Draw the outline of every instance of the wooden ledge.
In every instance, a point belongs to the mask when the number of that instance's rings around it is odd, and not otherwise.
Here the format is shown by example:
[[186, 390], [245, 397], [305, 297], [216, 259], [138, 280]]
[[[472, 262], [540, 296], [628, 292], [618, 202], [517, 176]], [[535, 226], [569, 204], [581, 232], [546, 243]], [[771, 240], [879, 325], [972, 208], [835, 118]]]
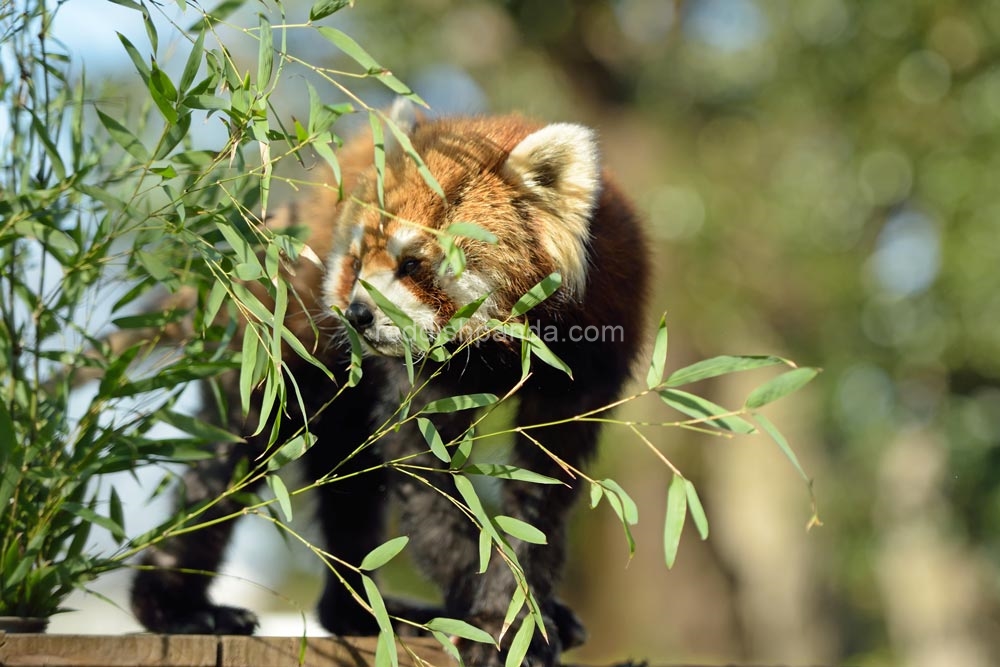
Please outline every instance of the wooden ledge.
[[[295, 637], [269, 637], [135, 634], [129, 635], [114, 635], [0, 634], [0, 667], [298, 667], [302, 664], [312, 667], [369, 667], [374, 664], [376, 637], [343, 638], [319, 637], [306, 639], [305, 662], [300, 662], [302, 639]], [[428, 664], [437, 667], [454, 667], [454, 663], [433, 638], [409, 638], [399, 644], [399, 667], [422, 667], [421, 663], [411, 656], [410, 651]]]

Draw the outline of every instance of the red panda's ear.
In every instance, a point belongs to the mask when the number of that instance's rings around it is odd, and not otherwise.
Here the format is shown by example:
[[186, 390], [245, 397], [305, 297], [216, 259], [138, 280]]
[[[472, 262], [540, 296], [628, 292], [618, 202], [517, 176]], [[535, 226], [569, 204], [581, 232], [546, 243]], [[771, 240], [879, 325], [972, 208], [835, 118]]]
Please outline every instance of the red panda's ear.
[[423, 114], [419, 112], [411, 100], [405, 97], [399, 96], [395, 99], [387, 114], [388, 118], [402, 131], [407, 135], [411, 134], [413, 130], [419, 121], [423, 120]]
[[505, 165], [505, 171], [535, 196], [546, 218], [546, 224], [539, 226], [545, 237], [540, 239], [553, 258], [563, 278], [563, 285], [576, 295], [582, 295], [586, 282], [591, 216], [601, 189], [601, 174], [599, 154], [595, 133], [587, 128], [576, 124], [556, 123], [547, 126], [527, 136], [512, 150]]

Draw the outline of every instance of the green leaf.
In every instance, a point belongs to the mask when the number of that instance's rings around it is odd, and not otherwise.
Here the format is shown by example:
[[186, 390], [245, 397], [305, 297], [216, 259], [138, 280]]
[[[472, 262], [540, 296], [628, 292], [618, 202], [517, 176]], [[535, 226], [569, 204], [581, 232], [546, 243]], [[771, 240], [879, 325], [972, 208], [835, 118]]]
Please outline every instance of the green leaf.
[[285, 443], [272, 455], [268, 461], [267, 467], [269, 471], [276, 471], [289, 463], [302, 457], [315, 443], [317, 439], [312, 433], [301, 433]]
[[379, 642], [382, 643], [384, 637], [388, 640], [384, 650], [390, 664], [398, 666], [398, 659], [392, 626], [384, 601], [374, 581], [366, 575], [362, 574], [361, 576], [364, 589], [380, 632]]
[[493, 518], [499, 527], [506, 533], [525, 542], [542, 545], [547, 543], [547, 538], [543, 532], [530, 524], [519, 519], [513, 517], [502, 515], [498, 515]]
[[527, 339], [531, 354], [545, 363], [550, 366], [565, 373], [571, 379], [573, 379], [572, 369], [555, 354], [538, 336], [532, 332]]
[[499, 400], [496, 395], [487, 393], [478, 393], [449, 397], [432, 401], [425, 406], [419, 413], [424, 414], [449, 413], [470, 409], [478, 408], [490, 405], [497, 402]]
[[292, 521], [292, 509], [290, 497], [287, 489], [284, 483], [279, 476], [273, 474], [266, 477], [267, 484], [274, 494], [285, 517], [286, 521]]
[[362, 285], [372, 298], [375, 303], [383, 312], [396, 326], [405, 331], [415, 331], [417, 328], [412, 318], [375, 288], [374, 286], [364, 280], [360, 280]]
[[604, 495], [604, 490], [600, 483], [591, 483], [590, 490], [590, 505], [591, 509], [595, 509]]
[[349, 4], [351, 0], [319, 0], [310, 8], [309, 21], [318, 21], [340, 10]]
[[179, 87], [182, 94], [187, 92], [194, 80], [200, 67], [204, 50], [205, 30], [199, 30], [198, 35], [189, 54], [179, 82]]
[[464, 473], [480, 475], [501, 479], [513, 480], [541, 484], [565, 484], [560, 480], [550, 477], [516, 466], [504, 464], [486, 464], [467, 465], [462, 469]]
[[744, 419], [734, 415], [728, 410], [708, 400], [689, 393], [674, 389], [666, 389], [658, 392], [664, 402], [680, 412], [694, 418], [705, 425], [740, 434], [750, 434], [755, 432], [754, 427]]
[[273, 71], [273, 66], [274, 52], [272, 28], [267, 18], [262, 13], [259, 17], [259, 41], [257, 83], [257, 88], [262, 91], [266, 88], [271, 78]]
[[526, 590], [519, 585], [515, 587], [499, 635], [500, 640], [504, 637], [525, 604], [527, 600]]
[[690, 480], [685, 479], [685, 488], [688, 510], [693, 520], [702, 540], [706, 540], [709, 535], [709, 527], [707, 517], [694, 485]]
[[32, 238], [39, 241], [51, 250], [55, 250], [71, 256], [81, 251], [76, 241], [65, 232], [55, 227], [48, 226], [34, 219], [20, 219], [14, 223], [13, 228], [16, 234], [26, 238]]
[[451, 463], [451, 457], [446, 448], [441, 437], [433, 423], [430, 420], [423, 417], [417, 417], [418, 428], [428, 444], [431, 451], [438, 459], [446, 463]]
[[205, 13], [204, 17], [187, 28], [191, 32], [200, 29], [204, 23], [209, 25], [213, 25], [224, 20], [245, 4], [245, 0], [223, 0], [212, 9]]
[[799, 368], [787, 372], [767, 382], [756, 389], [749, 395], [744, 406], [749, 409], [757, 409], [783, 397], [801, 388], [812, 380], [819, 373], [819, 369], [813, 368]]
[[121, 539], [123, 540], [125, 536], [124, 529], [124, 515], [123, 508], [120, 497], [114, 487], [111, 487], [109, 497], [109, 506], [108, 510], [110, 520], [116, 525], [122, 527]]
[[666, 323], [666, 314], [661, 317], [654, 345], [650, 368], [647, 374], [647, 385], [649, 389], [653, 389], [662, 382], [668, 348], [668, 331]]
[[369, 114], [369, 122], [372, 134], [374, 149], [374, 164], [376, 172], [376, 186], [379, 205], [383, 209], [385, 208], [384, 191], [386, 156], [386, 149], [383, 132], [382, 125], [377, 114], [373, 110]]
[[446, 234], [463, 237], [491, 244], [496, 244], [498, 240], [495, 234], [474, 223], [468, 222], [457, 222], [451, 224], [444, 230]]
[[508, 650], [508, 654], [505, 661], [505, 667], [519, 667], [523, 664], [524, 658], [530, 645], [535, 629], [535, 622], [531, 616], [525, 616]]
[[159, 68], [154, 61], [152, 65], [149, 83], [149, 90], [152, 98], [157, 107], [163, 115], [168, 124], [178, 123], [178, 114], [174, 106], [177, 100], [177, 91], [168, 75]]
[[4, 434], [0, 438], [0, 470], [5, 470], [10, 456], [13, 452], [15, 435], [13, 421], [5, 401], [0, 401], [0, 434]]
[[427, 106], [425, 102], [390, 72], [384, 68], [353, 39], [341, 31], [327, 27], [320, 27], [316, 29], [322, 36], [364, 68], [368, 74], [374, 76], [390, 89], [415, 101], [423, 106]]
[[47, 156], [55, 174], [56, 178], [60, 181], [64, 180], [66, 176], [66, 171], [63, 161], [55, 144], [49, 134], [48, 128], [42, 122], [35, 113], [31, 112], [32, 124], [32, 128], [34, 135], [41, 141]]
[[774, 424], [761, 414], [757, 413], [753, 413], [753, 417], [762, 428], [780, 448], [782, 452], [791, 463], [802, 479], [810, 485], [813, 483], [806, 473], [800, 463], [797, 456], [790, 446], [786, 438], [780, 432]]
[[512, 309], [511, 314], [516, 317], [524, 314], [551, 296], [559, 287], [562, 281], [561, 276], [558, 272], [554, 272], [545, 278], [530, 289], [515, 303]]
[[450, 469], [454, 470], [462, 468], [468, 460], [471, 455], [475, 439], [475, 432], [474, 427], [470, 427], [463, 434], [456, 449], [452, 454], [451, 460]]
[[62, 506], [64, 510], [84, 520], [104, 528], [110, 532], [114, 539], [120, 542], [124, 541], [126, 537], [123, 526], [109, 517], [99, 514], [89, 507], [73, 502], [64, 502]]
[[437, 617], [429, 621], [425, 626], [430, 630], [466, 639], [480, 643], [491, 644], [496, 644], [495, 640], [486, 632], [464, 621], [457, 619], [441, 617]]
[[[404, 131], [387, 115], [381, 113], [381, 117], [388, 127], [396, 140], [417, 167], [419, 173], [425, 182], [441, 199], [445, 199], [445, 194], [442, 187], [430, 171], [423, 159], [414, 148], [410, 139]], [[458, 224], [464, 224], [469, 225], [469, 223], [455, 223]]]
[[664, 550], [667, 568], [672, 568], [675, 562], [687, 511], [687, 496], [685, 479], [679, 475], [675, 474], [672, 480], [668, 491], [664, 533]]
[[695, 363], [672, 373], [665, 384], [671, 388], [730, 373], [755, 369], [780, 364], [789, 364], [789, 362], [779, 357], [773, 356], [735, 356], [723, 355]]
[[638, 522], [638, 510], [636, 505], [629, 495], [614, 480], [606, 479], [599, 481], [603, 488], [604, 494], [613, 510], [621, 521], [628, 545], [630, 559], [635, 554], [635, 542], [630, 527]]
[[144, 83], [148, 86], [150, 79], [150, 70], [143, 57], [136, 48], [121, 32], [115, 34], [117, 34], [132, 62]]
[[389, 540], [371, 551], [365, 556], [359, 567], [363, 570], [370, 571], [375, 570], [383, 566], [390, 561], [403, 550], [409, 541], [409, 537], [405, 536], [401, 536]]
[[164, 408], [156, 412], [155, 416], [159, 421], [170, 425], [186, 433], [208, 442], [223, 443], [240, 443], [244, 442], [243, 438], [226, 429], [221, 428], [190, 415], [176, 412]]
[[259, 378], [256, 369], [260, 366], [257, 358], [261, 345], [254, 327], [249, 325], [244, 328], [240, 361], [241, 365], [239, 376], [239, 384], [242, 410], [244, 414], [249, 412], [251, 399], [254, 387], [257, 383]]
[[376, 648], [374, 667], [398, 667], [398, 655], [395, 642], [392, 633], [383, 631], [379, 633]]
[[115, 141], [117, 143], [131, 155], [141, 162], [146, 163], [151, 160], [150, 154], [143, 144], [126, 128], [116, 120], [99, 110], [96, 111], [101, 122]]

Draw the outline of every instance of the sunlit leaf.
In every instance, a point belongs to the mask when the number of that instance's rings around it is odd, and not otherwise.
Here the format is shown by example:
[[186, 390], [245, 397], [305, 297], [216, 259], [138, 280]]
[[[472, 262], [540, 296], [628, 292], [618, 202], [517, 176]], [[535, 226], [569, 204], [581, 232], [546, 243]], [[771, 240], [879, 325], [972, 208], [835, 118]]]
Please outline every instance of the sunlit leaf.
[[289, 493], [286, 486], [279, 476], [273, 474], [267, 476], [266, 480], [269, 487], [274, 494], [287, 521], [292, 521], [292, 507]]
[[665, 558], [667, 567], [672, 568], [675, 562], [687, 512], [687, 492], [684, 478], [675, 474], [671, 482], [668, 492], [664, 532], [663, 537]]
[[418, 429], [423, 436], [429, 447], [431, 452], [440, 460], [446, 463], [451, 463], [451, 457], [446, 448], [440, 435], [434, 425], [430, 420], [423, 417], [417, 417]]
[[409, 541], [409, 537], [405, 536], [401, 536], [389, 540], [371, 551], [365, 556], [360, 565], [360, 569], [368, 571], [375, 570], [383, 566], [390, 561], [403, 550]]
[[524, 658], [530, 645], [535, 629], [535, 623], [532, 616], [525, 616], [522, 621], [520, 627], [514, 637], [508, 650], [508, 654], [505, 663], [505, 667], [520, 667], [523, 663]]
[[773, 356], [720, 356], [701, 361], [674, 372], [667, 379], [666, 386], [675, 387], [730, 373], [755, 369], [780, 364], [790, 364], [786, 360]]
[[687, 500], [688, 511], [699, 533], [700, 538], [703, 540], [707, 539], [709, 535], [709, 527], [707, 517], [694, 485], [690, 480], [685, 479], [685, 489]]
[[556, 272], [549, 275], [526, 292], [514, 305], [511, 312], [512, 316], [520, 316], [527, 312], [550, 297], [559, 287], [562, 281], [561, 275]]
[[547, 539], [544, 533], [530, 524], [519, 519], [513, 517], [502, 515], [498, 515], [493, 519], [499, 527], [506, 533], [525, 542], [536, 544], [547, 544]]
[[439, 617], [433, 619], [426, 624], [426, 627], [431, 630], [466, 639], [480, 643], [495, 644], [495, 640], [486, 632], [462, 620], [450, 618]]
[[666, 324], [666, 315], [664, 314], [661, 318], [654, 344], [653, 352], [650, 366], [647, 376], [647, 385], [651, 390], [662, 382], [665, 366], [668, 347], [668, 330]]
[[684, 414], [694, 418], [705, 425], [740, 434], [750, 434], [755, 432], [754, 427], [745, 420], [733, 414], [728, 410], [708, 400], [689, 393], [674, 389], [666, 389], [658, 392], [664, 402]]
[[350, 0], [319, 0], [310, 8], [309, 21], [318, 21], [336, 12], [350, 4]]
[[499, 399], [495, 394], [480, 393], [478, 394], [472, 394], [453, 396], [429, 402], [420, 412], [424, 414], [449, 413], [483, 407], [496, 403]]
[[749, 409], [756, 409], [768, 404], [798, 390], [808, 383], [819, 373], [819, 369], [813, 368], [799, 368], [787, 372], [767, 382], [754, 390], [746, 399], [745, 406]]

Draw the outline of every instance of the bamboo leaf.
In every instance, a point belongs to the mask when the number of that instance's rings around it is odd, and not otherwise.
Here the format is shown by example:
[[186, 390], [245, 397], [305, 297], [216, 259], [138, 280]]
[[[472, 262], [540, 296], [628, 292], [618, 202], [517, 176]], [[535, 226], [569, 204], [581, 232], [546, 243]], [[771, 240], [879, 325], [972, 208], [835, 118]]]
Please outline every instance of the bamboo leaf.
[[516, 317], [522, 315], [547, 299], [558, 289], [561, 284], [562, 278], [558, 272], [554, 272], [546, 277], [530, 289], [515, 303], [512, 309], [511, 314]]
[[480, 643], [495, 644], [495, 640], [486, 632], [464, 621], [457, 619], [441, 617], [437, 617], [427, 623], [426, 627], [431, 630], [466, 639]]
[[279, 476], [273, 474], [266, 477], [267, 484], [274, 494], [285, 517], [286, 521], [292, 521], [292, 509], [290, 497], [286, 486]]
[[670, 387], [675, 387], [726, 374], [781, 364], [792, 365], [787, 360], [774, 356], [735, 356], [723, 355], [695, 363], [672, 373], [667, 380], [666, 385]]
[[519, 667], [523, 664], [524, 658], [530, 645], [535, 629], [535, 622], [532, 616], [524, 616], [520, 627], [515, 635], [509, 648], [507, 657], [505, 661], [505, 667]]
[[141, 142], [124, 126], [116, 120], [99, 110], [96, 111], [101, 122], [109, 133], [114, 141], [120, 145], [127, 152], [142, 163], [148, 163], [151, 159], [149, 152]]
[[409, 537], [405, 536], [401, 536], [389, 540], [371, 551], [365, 556], [360, 565], [360, 569], [368, 571], [375, 570], [383, 566], [390, 561], [402, 551], [409, 541]]
[[262, 91], [266, 88], [271, 78], [273, 71], [274, 50], [272, 29], [269, 21], [262, 13], [259, 17], [259, 40], [258, 59], [257, 88]]
[[431, 451], [438, 459], [446, 463], [451, 463], [451, 457], [446, 448], [441, 437], [433, 423], [430, 420], [423, 417], [417, 417], [418, 429], [421, 432]]
[[547, 538], [543, 532], [525, 521], [513, 517], [502, 515], [498, 515], [493, 519], [499, 527], [506, 533], [525, 542], [542, 545], [547, 543]]
[[647, 385], [650, 390], [661, 384], [665, 368], [666, 359], [668, 348], [668, 331], [666, 323], [666, 314], [661, 317], [654, 345], [650, 368], [647, 374]]
[[484, 407], [496, 403], [499, 399], [495, 394], [481, 393], [449, 397], [432, 401], [425, 406], [419, 413], [424, 414], [449, 413], [470, 409]]
[[516, 466], [505, 464], [477, 464], [465, 466], [462, 471], [467, 474], [473, 474], [487, 476], [500, 479], [514, 480], [539, 484], [565, 484], [560, 480], [550, 477]]
[[757, 409], [781, 398], [801, 388], [812, 380], [819, 373], [819, 369], [813, 368], [799, 368], [787, 372], [767, 382], [754, 390], [747, 398], [745, 405], [748, 409]]
[[[445, 199], [445, 194], [443, 189], [437, 180], [430, 171], [423, 159], [417, 152], [413, 146], [411, 141], [407, 134], [387, 115], [381, 114], [383, 120], [396, 140], [417, 167], [419, 173], [425, 182], [441, 199]], [[470, 223], [456, 223], [471, 226]]]
[[706, 540], [709, 535], [709, 529], [708, 520], [701, 502], [694, 485], [691, 481], [685, 479], [685, 490], [687, 501], [688, 510], [702, 540]]
[[310, 8], [309, 21], [318, 21], [342, 9], [350, 4], [350, 0], [319, 0]]
[[675, 474], [672, 480], [668, 491], [664, 533], [664, 550], [667, 568], [672, 568], [675, 562], [687, 512], [687, 495], [684, 478]]
[[674, 389], [666, 389], [658, 392], [664, 402], [680, 412], [698, 420], [706, 425], [735, 433], [750, 434], [755, 432], [754, 427], [744, 419], [734, 415], [728, 410], [708, 400], [689, 393]]

